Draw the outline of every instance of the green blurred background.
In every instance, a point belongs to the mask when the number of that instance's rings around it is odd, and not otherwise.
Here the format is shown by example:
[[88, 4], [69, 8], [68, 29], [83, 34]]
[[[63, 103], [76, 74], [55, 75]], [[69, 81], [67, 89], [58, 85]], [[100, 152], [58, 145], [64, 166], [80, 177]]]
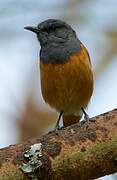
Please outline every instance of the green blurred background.
[[107, 111], [117, 107], [117, 0], [64, 0], [60, 1], [56, 0], [41, 0], [43, 1], [22, 0], [18, 1], [14, 0], [1, 0], [0, 3], [0, 83], [0, 147], [2, 147], [29, 139], [30, 138], [39, 136], [53, 128], [57, 115], [57, 113], [44, 103], [41, 95], [40, 86], [39, 70], [38, 65], [39, 61], [39, 51], [40, 47], [35, 35], [24, 30], [24, 26], [31, 25], [36, 25], [42, 21], [49, 18], [55, 18], [63, 20], [70, 24], [76, 31], [79, 38], [86, 46], [89, 52], [94, 70], [95, 82], [95, 89], [90, 104], [88, 108], [88, 112], [91, 117]]

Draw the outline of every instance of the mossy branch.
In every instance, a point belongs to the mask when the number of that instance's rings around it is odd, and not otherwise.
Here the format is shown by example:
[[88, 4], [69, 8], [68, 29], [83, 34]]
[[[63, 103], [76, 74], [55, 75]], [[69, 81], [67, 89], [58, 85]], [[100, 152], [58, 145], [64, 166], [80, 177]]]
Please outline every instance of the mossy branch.
[[91, 119], [93, 121], [82, 125], [79, 123], [58, 131], [49, 133], [41, 138], [34, 139], [22, 144], [15, 145], [4, 148], [0, 150], [0, 180], [26, 180], [30, 179], [35, 180], [41, 179], [46, 180], [73, 180], [77, 179], [82, 180], [88, 180], [95, 179], [99, 177], [117, 172], [117, 109], [103, 114], [98, 116]]

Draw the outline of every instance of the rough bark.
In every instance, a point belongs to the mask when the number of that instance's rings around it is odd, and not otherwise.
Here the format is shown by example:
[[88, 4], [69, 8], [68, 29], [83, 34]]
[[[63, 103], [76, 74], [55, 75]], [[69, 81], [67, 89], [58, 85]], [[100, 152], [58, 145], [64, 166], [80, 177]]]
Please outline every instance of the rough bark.
[[41, 138], [34, 139], [27, 142], [23, 144], [13, 145], [6, 148], [0, 149], [0, 180], [26, 180], [30, 179], [28, 173], [26, 174], [22, 172], [21, 167], [23, 163], [28, 163], [29, 159], [23, 156], [25, 151], [29, 150], [31, 145], [37, 143], [41, 143], [41, 151], [42, 155], [38, 158], [41, 163], [40, 167], [36, 169], [33, 173], [34, 177], [31, 179], [56, 180], [73, 180], [77, 179], [82, 180], [88, 180], [95, 179], [99, 177], [117, 172], [117, 109], [111, 111], [90, 119], [93, 120], [88, 123], [83, 124], [79, 123], [58, 131], [49, 133]]

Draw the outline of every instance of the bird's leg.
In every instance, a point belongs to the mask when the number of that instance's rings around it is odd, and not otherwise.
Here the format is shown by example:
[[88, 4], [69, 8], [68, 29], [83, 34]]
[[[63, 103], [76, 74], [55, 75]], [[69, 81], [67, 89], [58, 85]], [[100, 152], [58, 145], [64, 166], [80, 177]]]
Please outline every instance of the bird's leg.
[[59, 124], [61, 117], [63, 113], [63, 111], [61, 111], [57, 120], [55, 128], [55, 131], [59, 129], [60, 129], [60, 125]]
[[90, 120], [89, 116], [84, 109], [85, 108], [81, 108], [82, 112], [83, 112], [85, 121], [83, 122], [89, 122], [89, 118]]

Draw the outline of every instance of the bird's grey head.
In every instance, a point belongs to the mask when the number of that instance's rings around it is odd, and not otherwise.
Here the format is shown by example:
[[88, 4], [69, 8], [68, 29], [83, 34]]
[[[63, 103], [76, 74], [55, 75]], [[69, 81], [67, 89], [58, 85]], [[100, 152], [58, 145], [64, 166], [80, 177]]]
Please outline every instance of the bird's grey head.
[[36, 33], [37, 35], [37, 37], [41, 45], [42, 46], [52, 42], [52, 43], [63, 42], [70, 39], [71, 38], [76, 37], [76, 33], [75, 32], [71, 27], [71, 26], [64, 22], [60, 20], [50, 19], [47, 20], [37, 25], [39, 26], [35, 27], [28, 26], [24, 28], [27, 29], [31, 31]]
[[63, 59], [66, 59], [69, 54], [71, 54], [72, 51], [76, 51], [77, 48], [77, 50], [80, 48], [76, 34], [72, 27], [66, 23], [60, 20], [53, 19], [49, 19], [37, 25], [37, 27], [28, 26], [24, 28], [37, 34], [37, 37], [40, 43], [42, 50], [41, 48], [41, 52], [40, 56], [44, 56], [41, 58], [46, 59], [47, 62], [48, 60], [49, 59], [54, 59], [54, 61], [58, 60], [59, 61], [63, 61]]

